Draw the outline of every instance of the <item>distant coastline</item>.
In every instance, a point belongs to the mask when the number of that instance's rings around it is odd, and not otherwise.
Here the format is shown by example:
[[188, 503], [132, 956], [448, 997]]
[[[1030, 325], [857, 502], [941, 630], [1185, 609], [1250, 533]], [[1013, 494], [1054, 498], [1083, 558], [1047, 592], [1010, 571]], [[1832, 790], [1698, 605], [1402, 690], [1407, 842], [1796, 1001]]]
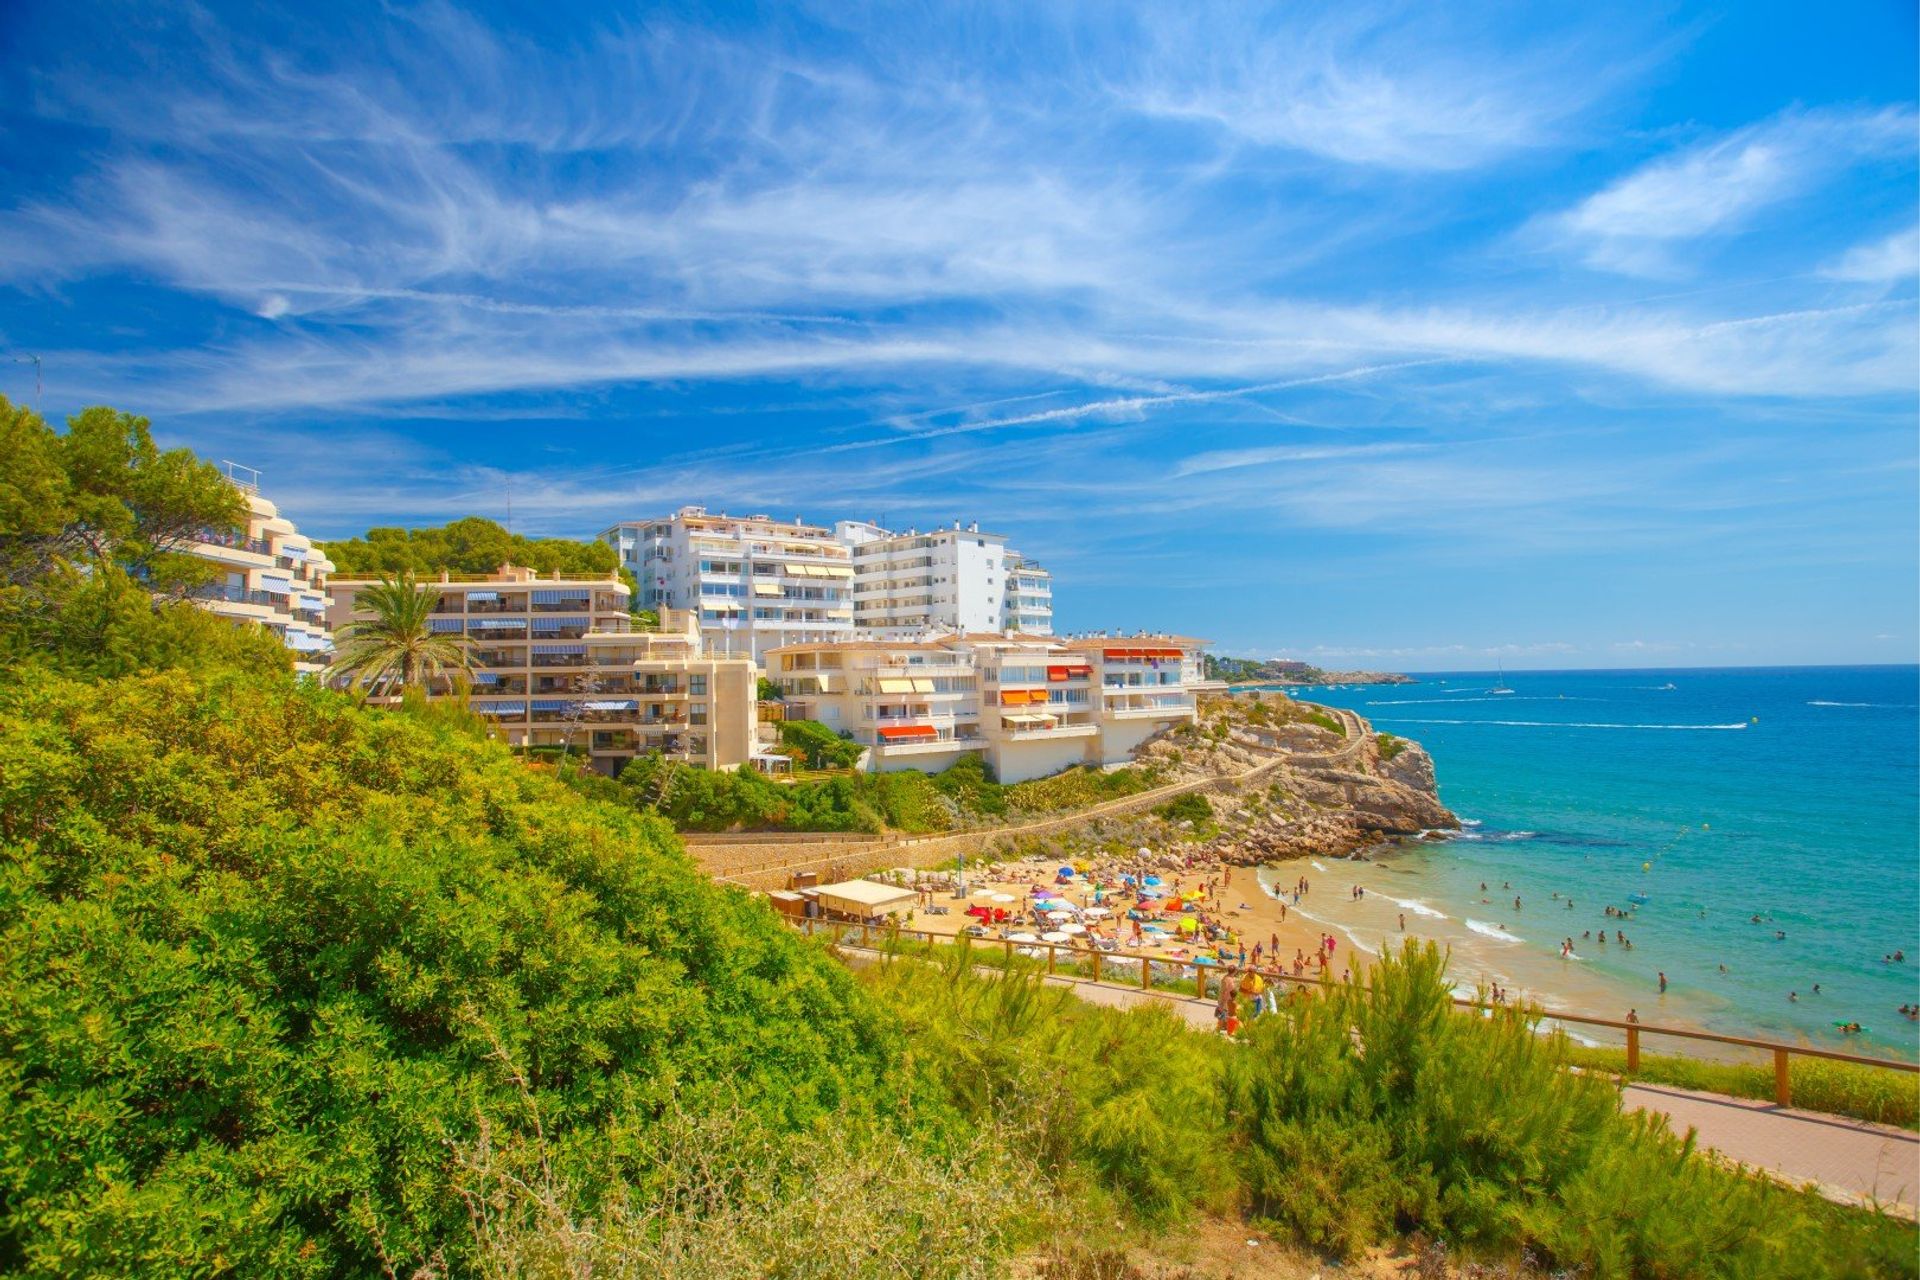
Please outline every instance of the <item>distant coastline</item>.
[[1233, 690], [1265, 686], [1402, 685], [1420, 683], [1406, 674], [1359, 671], [1330, 671], [1300, 660], [1217, 657], [1209, 655], [1206, 659], [1206, 674], [1209, 679], [1223, 681]]

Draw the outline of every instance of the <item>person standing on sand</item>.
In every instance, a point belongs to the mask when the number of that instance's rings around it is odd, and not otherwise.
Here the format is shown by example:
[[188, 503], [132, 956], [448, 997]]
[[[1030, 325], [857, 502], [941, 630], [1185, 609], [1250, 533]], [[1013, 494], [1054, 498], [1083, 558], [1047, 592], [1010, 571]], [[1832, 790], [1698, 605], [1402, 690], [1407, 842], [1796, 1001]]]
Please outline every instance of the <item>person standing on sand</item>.
[[1660, 992], [1664, 994], [1668, 986], [1668, 980], [1666, 975], [1662, 971], [1658, 973], [1658, 983]]
[[1398, 919], [1399, 927], [1400, 931], [1405, 931], [1405, 920], [1404, 913], [1400, 913]]

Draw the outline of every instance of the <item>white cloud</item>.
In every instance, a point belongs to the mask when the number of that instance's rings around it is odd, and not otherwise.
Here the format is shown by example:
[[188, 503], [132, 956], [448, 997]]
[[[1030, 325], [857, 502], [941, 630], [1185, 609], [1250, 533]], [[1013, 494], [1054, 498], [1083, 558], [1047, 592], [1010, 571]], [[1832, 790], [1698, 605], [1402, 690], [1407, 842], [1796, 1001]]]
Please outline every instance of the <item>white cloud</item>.
[[1476, 167], [1510, 152], [1551, 142], [1625, 71], [1604, 57], [1610, 33], [1588, 32], [1580, 40], [1495, 38], [1450, 21], [1445, 11], [1379, 13], [1352, 7], [1315, 12], [1302, 5], [1271, 12], [1242, 7], [1169, 5], [1157, 8], [1148, 24], [1153, 50], [1119, 92], [1128, 105], [1150, 116], [1207, 123], [1251, 144], [1306, 152], [1351, 165], [1410, 171], [1443, 171]]
[[1888, 285], [1913, 282], [1920, 273], [1920, 225], [1895, 232], [1883, 239], [1857, 245], [1823, 270], [1822, 274], [1833, 279], [1852, 282]]
[[1580, 253], [1591, 267], [1633, 274], [1663, 274], [1673, 268], [1672, 245], [1702, 237], [1740, 231], [1759, 210], [1811, 192], [1832, 174], [1863, 159], [1911, 150], [1917, 119], [1911, 108], [1889, 108], [1873, 111], [1788, 111], [1774, 118], [1651, 161], [1536, 228], [1550, 238]]

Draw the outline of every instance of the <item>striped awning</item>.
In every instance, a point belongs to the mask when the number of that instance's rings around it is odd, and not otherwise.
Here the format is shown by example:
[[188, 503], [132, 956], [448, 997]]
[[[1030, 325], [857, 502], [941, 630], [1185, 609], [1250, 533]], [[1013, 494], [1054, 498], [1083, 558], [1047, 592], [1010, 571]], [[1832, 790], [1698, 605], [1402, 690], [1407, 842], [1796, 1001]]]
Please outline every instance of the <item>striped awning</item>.
[[520, 715], [525, 713], [527, 708], [525, 701], [515, 701], [511, 702], [497, 702], [481, 704], [473, 704], [472, 708], [477, 714], [498, 716], [505, 715]]
[[587, 652], [585, 645], [569, 644], [537, 644], [531, 645], [533, 653], [538, 654], [565, 655], [583, 655]]
[[634, 711], [638, 709], [638, 700], [599, 700], [584, 702], [584, 709], [588, 711], [601, 712], [611, 712]]
[[257, 589], [271, 594], [287, 596], [292, 595], [292, 585], [290, 579], [261, 575], [258, 580]]
[[591, 589], [584, 587], [570, 587], [553, 589], [537, 589], [532, 592], [532, 602], [536, 604], [557, 604], [588, 600], [591, 596]]
[[438, 633], [446, 633], [461, 632], [463, 628], [463, 619], [456, 617], [449, 618], [435, 617], [429, 619], [429, 627], [431, 631]]
[[493, 591], [470, 591], [466, 593], [466, 598], [470, 601], [496, 602], [501, 598], [499, 592]]
[[532, 621], [533, 629], [537, 631], [548, 630], [559, 630], [572, 627], [583, 628], [589, 626], [589, 619], [582, 617], [535, 617]]
[[489, 685], [498, 683], [501, 677], [498, 673], [485, 671], [472, 673], [472, 683]]
[[563, 699], [536, 699], [532, 701], [531, 708], [535, 713], [563, 713], [571, 710], [575, 705], [571, 700]]
[[299, 561], [305, 561], [309, 553], [309, 547], [302, 545], [283, 544], [277, 550], [277, 554]]
[[525, 620], [518, 618], [485, 618], [471, 620], [471, 627], [478, 629], [496, 630], [513, 629], [519, 630], [525, 628]]

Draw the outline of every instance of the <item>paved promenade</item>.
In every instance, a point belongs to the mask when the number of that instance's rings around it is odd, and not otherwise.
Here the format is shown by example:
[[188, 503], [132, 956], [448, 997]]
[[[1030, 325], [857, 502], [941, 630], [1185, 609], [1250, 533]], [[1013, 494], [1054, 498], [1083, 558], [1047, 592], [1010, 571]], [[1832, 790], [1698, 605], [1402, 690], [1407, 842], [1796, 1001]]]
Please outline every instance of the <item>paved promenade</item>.
[[[1814, 1184], [1828, 1199], [1851, 1204], [1876, 1203], [1912, 1219], [1920, 1202], [1920, 1134], [1842, 1117], [1778, 1107], [1770, 1103], [1649, 1084], [1629, 1084], [1623, 1091], [1623, 1106], [1663, 1114], [1677, 1134], [1694, 1128], [1698, 1146], [1732, 1161], [1764, 1171], [1796, 1185]], [[1172, 993], [1123, 987], [1053, 975], [1044, 981], [1067, 987], [1087, 1002], [1126, 1009], [1149, 1001], [1164, 1004], [1198, 1028], [1213, 1028], [1212, 1003]]]

